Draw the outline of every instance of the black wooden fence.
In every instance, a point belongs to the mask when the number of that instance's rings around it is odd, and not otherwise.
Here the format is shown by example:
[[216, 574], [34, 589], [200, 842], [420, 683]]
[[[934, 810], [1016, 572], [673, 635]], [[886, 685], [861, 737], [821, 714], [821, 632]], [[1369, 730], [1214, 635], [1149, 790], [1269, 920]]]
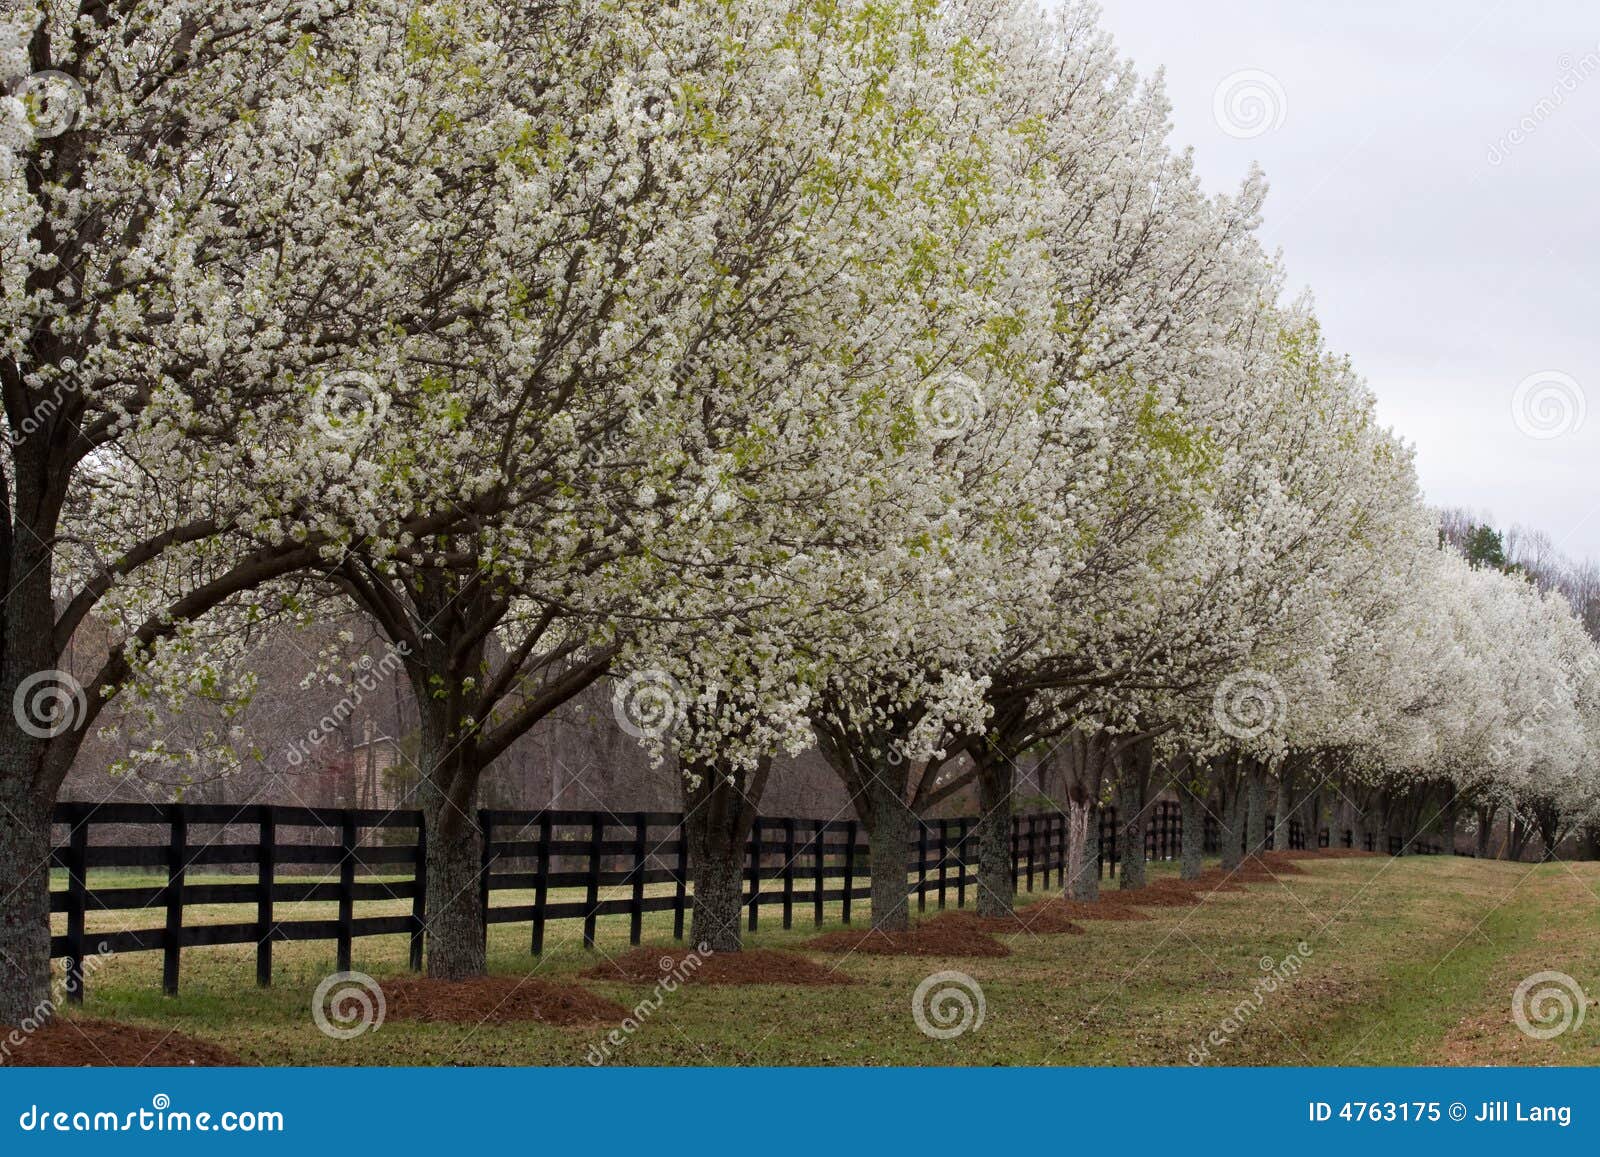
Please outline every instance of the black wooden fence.
[[[52, 850], [52, 866], [66, 871], [65, 888], [51, 892], [51, 912], [66, 914], [66, 934], [52, 937], [52, 956], [66, 959], [68, 999], [82, 1001], [89, 911], [148, 911], [161, 914], [160, 925], [94, 935], [98, 952], [162, 952], [164, 991], [177, 992], [183, 948], [253, 943], [258, 984], [271, 983], [273, 945], [279, 941], [334, 940], [339, 969], [348, 970], [356, 937], [408, 935], [412, 969], [422, 966], [428, 835], [420, 812], [257, 805], [62, 803], [54, 815], [66, 838]], [[584, 944], [593, 947], [599, 917], [628, 916], [631, 942], [639, 944], [645, 912], [672, 912], [674, 937], [682, 938], [690, 899], [686, 845], [677, 813], [482, 810], [477, 819], [485, 836], [479, 886], [486, 924], [528, 923], [533, 953], [542, 952], [549, 921], [581, 919]], [[857, 821], [761, 817], [746, 845], [744, 902], [752, 931], [766, 911], [777, 910], [786, 929], [805, 908], [820, 925], [827, 904], [838, 904], [843, 922], [850, 923], [853, 901], [869, 897], [871, 868], [867, 835]], [[908, 891], [919, 907], [963, 905], [977, 884], [975, 820], [965, 818], [920, 822], [907, 868]], [[1014, 886], [1021, 892], [1064, 885], [1068, 856], [1067, 817], [1050, 812], [1013, 817], [1011, 859]], [[1144, 812], [1146, 859], [1171, 860], [1180, 856], [1182, 836], [1179, 804], [1160, 800]], [[1099, 813], [1099, 874], [1115, 876], [1121, 831], [1115, 808]], [[92, 869], [144, 869], [165, 877], [159, 884], [90, 888]], [[185, 922], [186, 908], [229, 904], [254, 906], [253, 919], [224, 923]], [[336, 918], [300, 919], [278, 907], [313, 902], [336, 903]], [[410, 900], [406, 914], [357, 915], [357, 904]], [[197, 868], [241, 877], [238, 881], [194, 883], [187, 878]], [[532, 892], [532, 903], [494, 904], [496, 892]], [[1208, 820], [1204, 840], [1210, 853], [1219, 847], [1217, 825]], [[1303, 843], [1297, 823], [1291, 827], [1291, 847]], [[92, 829], [115, 839], [91, 841]]]

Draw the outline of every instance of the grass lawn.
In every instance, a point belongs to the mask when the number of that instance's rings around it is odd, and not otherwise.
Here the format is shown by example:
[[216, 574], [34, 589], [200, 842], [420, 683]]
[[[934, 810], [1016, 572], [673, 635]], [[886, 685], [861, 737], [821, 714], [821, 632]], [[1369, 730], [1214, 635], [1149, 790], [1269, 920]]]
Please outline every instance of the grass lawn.
[[[612, 1056], [622, 1064], [1187, 1064], [1203, 1045], [1212, 1064], [1600, 1064], [1600, 1012], [1552, 1040], [1536, 1040], [1519, 1031], [1511, 1017], [1512, 993], [1529, 974], [1557, 969], [1600, 997], [1600, 864], [1511, 864], [1450, 857], [1362, 858], [1302, 862], [1305, 874], [1208, 897], [1199, 907], [1151, 908], [1148, 922], [1086, 921], [1086, 935], [1006, 934], [1009, 958], [924, 958], [808, 953], [856, 982], [834, 987], [688, 985], [670, 994]], [[534, 1024], [422, 1024], [390, 1018], [377, 1030], [343, 1042], [320, 1033], [310, 1015], [311, 992], [334, 967], [332, 943], [277, 945], [273, 987], [255, 988], [253, 949], [220, 947], [185, 951], [180, 997], [159, 993], [160, 953], [128, 954], [96, 963], [82, 1015], [177, 1030], [210, 1040], [258, 1064], [578, 1064], [614, 1025], [558, 1028]], [[551, 923], [543, 957], [529, 956], [527, 925], [496, 926], [490, 940], [491, 971], [563, 982], [628, 946], [626, 916], [601, 918], [598, 949], [584, 950], [579, 921]], [[912, 993], [923, 978], [941, 969], [968, 973], [982, 988], [986, 1015], [980, 1028], [949, 1040], [930, 1039], [912, 1019]], [[354, 967], [381, 979], [405, 975], [405, 936], [356, 940]], [[815, 932], [807, 909], [786, 932], [766, 909], [750, 947], [796, 949]], [[630, 1007], [652, 995], [650, 986], [583, 979], [584, 988]], [[90, 930], [158, 924], [158, 912], [93, 915]], [[1306, 944], [1298, 973], [1263, 992], [1264, 965], [1278, 965]], [[645, 944], [670, 946], [670, 913], [646, 916]], [[219, 909], [217, 920], [251, 918]]]

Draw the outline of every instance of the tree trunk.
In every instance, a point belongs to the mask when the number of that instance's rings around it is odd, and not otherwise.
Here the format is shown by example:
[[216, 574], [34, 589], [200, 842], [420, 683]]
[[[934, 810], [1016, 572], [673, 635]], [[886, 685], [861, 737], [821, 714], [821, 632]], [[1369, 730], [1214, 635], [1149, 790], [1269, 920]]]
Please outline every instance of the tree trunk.
[[1290, 827], [1294, 806], [1293, 794], [1295, 781], [1298, 777], [1297, 772], [1291, 769], [1287, 760], [1284, 767], [1279, 774], [1273, 812], [1273, 842], [1275, 850], [1284, 851], [1291, 849]]
[[1196, 791], [1188, 785], [1179, 785], [1181, 817], [1181, 837], [1182, 841], [1180, 875], [1183, 880], [1197, 879], [1203, 872], [1204, 817], [1205, 813], [1202, 803]]
[[751, 773], [710, 765], [684, 768], [683, 785], [685, 838], [688, 842], [688, 864], [693, 893], [691, 936], [695, 945], [706, 944], [715, 952], [741, 951], [742, 872], [748, 839], [771, 764], [764, 761]]
[[1242, 783], [1235, 783], [1224, 801], [1220, 838], [1221, 842], [1221, 867], [1230, 871], [1239, 867], [1243, 859], [1245, 800], [1245, 791]]
[[981, 916], [1009, 916], [1014, 911], [1014, 890], [1012, 844], [1013, 795], [1015, 778], [1013, 765], [1002, 756], [982, 765], [978, 773], [979, 813], [977, 828], [979, 862], [977, 908]]
[[1477, 827], [1475, 853], [1478, 858], [1488, 858], [1491, 844], [1492, 827], [1496, 808], [1485, 806], [1478, 806], [1476, 810]]
[[1067, 885], [1066, 896], [1071, 899], [1093, 902], [1100, 898], [1100, 809], [1095, 803], [1085, 805], [1087, 810], [1086, 823], [1079, 857]]
[[1451, 794], [1443, 810], [1440, 821], [1441, 839], [1441, 852], [1447, 856], [1455, 854], [1458, 822], [1458, 806], [1454, 791], [1450, 789]]
[[698, 841], [691, 837], [688, 865], [693, 887], [691, 938], [695, 946], [704, 945], [716, 953], [737, 952], [742, 949], [741, 915], [742, 909], [742, 876], [739, 858], [708, 851]]
[[49, 886], [50, 805], [7, 791], [0, 805], [0, 1025], [17, 1028], [49, 1019], [55, 1011], [51, 996]]
[[475, 775], [471, 786], [444, 791], [425, 779], [422, 788], [422, 808], [427, 829], [426, 916], [427, 975], [432, 979], [461, 980], [486, 975], [486, 932], [480, 894], [482, 839], [476, 816], [477, 785]]
[[911, 845], [910, 838], [913, 818], [903, 799], [903, 788], [898, 787], [895, 779], [873, 774], [867, 778], [863, 790], [867, 807], [864, 819], [869, 828], [870, 866], [871, 928], [881, 931], [904, 931], [909, 927], [908, 884], [907, 870]]
[[1135, 890], [1145, 887], [1145, 818], [1143, 813], [1145, 804], [1143, 778], [1139, 775], [1124, 772], [1118, 783], [1120, 842], [1120, 873], [1119, 888], [1126, 890]]
[[1258, 855], [1265, 850], [1266, 838], [1266, 771], [1258, 761], [1252, 761], [1247, 776], [1246, 795], [1247, 799], [1246, 814], [1245, 845], [1249, 855]]

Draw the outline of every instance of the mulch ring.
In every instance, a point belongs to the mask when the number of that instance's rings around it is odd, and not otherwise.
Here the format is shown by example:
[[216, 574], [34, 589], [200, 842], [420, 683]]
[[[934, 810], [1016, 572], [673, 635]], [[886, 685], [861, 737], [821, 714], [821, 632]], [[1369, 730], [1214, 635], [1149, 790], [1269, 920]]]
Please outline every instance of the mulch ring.
[[1082, 934], [1087, 930], [1068, 918], [1050, 902], [1040, 902], [1018, 909], [1009, 916], [985, 917], [974, 912], [958, 911], [945, 912], [919, 924], [923, 928], [938, 925], [971, 929], [981, 933], [996, 934]]
[[1202, 903], [1202, 895], [1190, 888], [1175, 887], [1164, 882], [1149, 884], [1142, 888], [1117, 891], [1118, 902], [1143, 907], [1157, 907], [1161, 908], [1194, 906]]
[[874, 955], [952, 957], [1004, 957], [1012, 954], [1009, 947], [974, 927], [935, 919], [921, 924], [906, 932], [889, 932], [852, 928], [826, 933], [806, 941], [802, 947], [815, 951], [844, 953], [857, 952]]
[[1227, 873], [1217, 869], [1208, 869], [1196, 878], [1188, 880], [1177, 879], [1162, 881], [1162, 885], [1188, 888], [1203, 894], [1212, 892], [1231, 893], [1241, 893], [1245, 891], [1242, 882], [1235, 879], [1230, 880]]
[[0, 1026], [0, 1063], [21, 1066], [204, 1067], [240, 1066], [243, 1060], [219, 1046], [179, 1033], [101, 1020], [73, 1018], [67, 1021], [59, 1020], [28, 1034]]
[[1246, 857], [1241, 865], [1239, 875], [1268, 875], [1272, 877], [1291, 875], [1307, 875], [1306, 870], [1288, 857], [1288, 853], [1267, 852], [1259, 856]]
[[447, 981], [424, 978], [402, 978], [383, 982], [387, 1019], [465, 1024], [531, 1022], [562, 1026], [616, 1022], [628, 1016], [628, 1009], [574, 985], [516, 976], [490, 976], [458, 981]]
[[1030, 913], [1036, 909], [1050, 909], [1051, 918], [1069, 920], [1139, 921], [1151, 919], [1148, 914], [1129, 904], [1125, 896], [1113, 889], [1101, 891], [1101, 899], [1094, 901], [1070, 900], [1058, 897], [1027, 909]]
[[652, 985], [671, 978], [678, 984], [745, 985], [774, 984], [808, 986], [829, 986], [855, 983], [850, 977], [828, 969], [796, 953], [766, 949], [748, 949], [737, 952], [703, 953], [683, 949], [663, 950], [645, 947], [630, 951], [583, 972], [584, 978]]

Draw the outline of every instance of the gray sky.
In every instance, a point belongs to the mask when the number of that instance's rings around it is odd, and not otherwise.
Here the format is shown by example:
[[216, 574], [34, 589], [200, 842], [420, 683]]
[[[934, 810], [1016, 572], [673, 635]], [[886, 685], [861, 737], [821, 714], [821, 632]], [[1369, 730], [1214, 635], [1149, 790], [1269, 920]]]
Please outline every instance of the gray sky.
[[1263, 235], [1268, 248], [1281, 248], [1292, 292], [1311, 287], [1330, 342], [1350, 356], [1378, 394], [1381, 417], [1417, 448], [1418, 469], [1430, 503], [1469, 507], [1549, 533], [1565, 554], [1600, 558], [1600, 150], [1600, 6], [1575, 0], [1491, 3], [1481, 0], [1312, 3], [1259, 0], [1104, 0], [1104, 24], [1144, 76], [1164, 65], [1178, 146], [1193, 146], [1199, 171], [1213, 189], [1232, 189], [1255, 160], [1271, 182]]

